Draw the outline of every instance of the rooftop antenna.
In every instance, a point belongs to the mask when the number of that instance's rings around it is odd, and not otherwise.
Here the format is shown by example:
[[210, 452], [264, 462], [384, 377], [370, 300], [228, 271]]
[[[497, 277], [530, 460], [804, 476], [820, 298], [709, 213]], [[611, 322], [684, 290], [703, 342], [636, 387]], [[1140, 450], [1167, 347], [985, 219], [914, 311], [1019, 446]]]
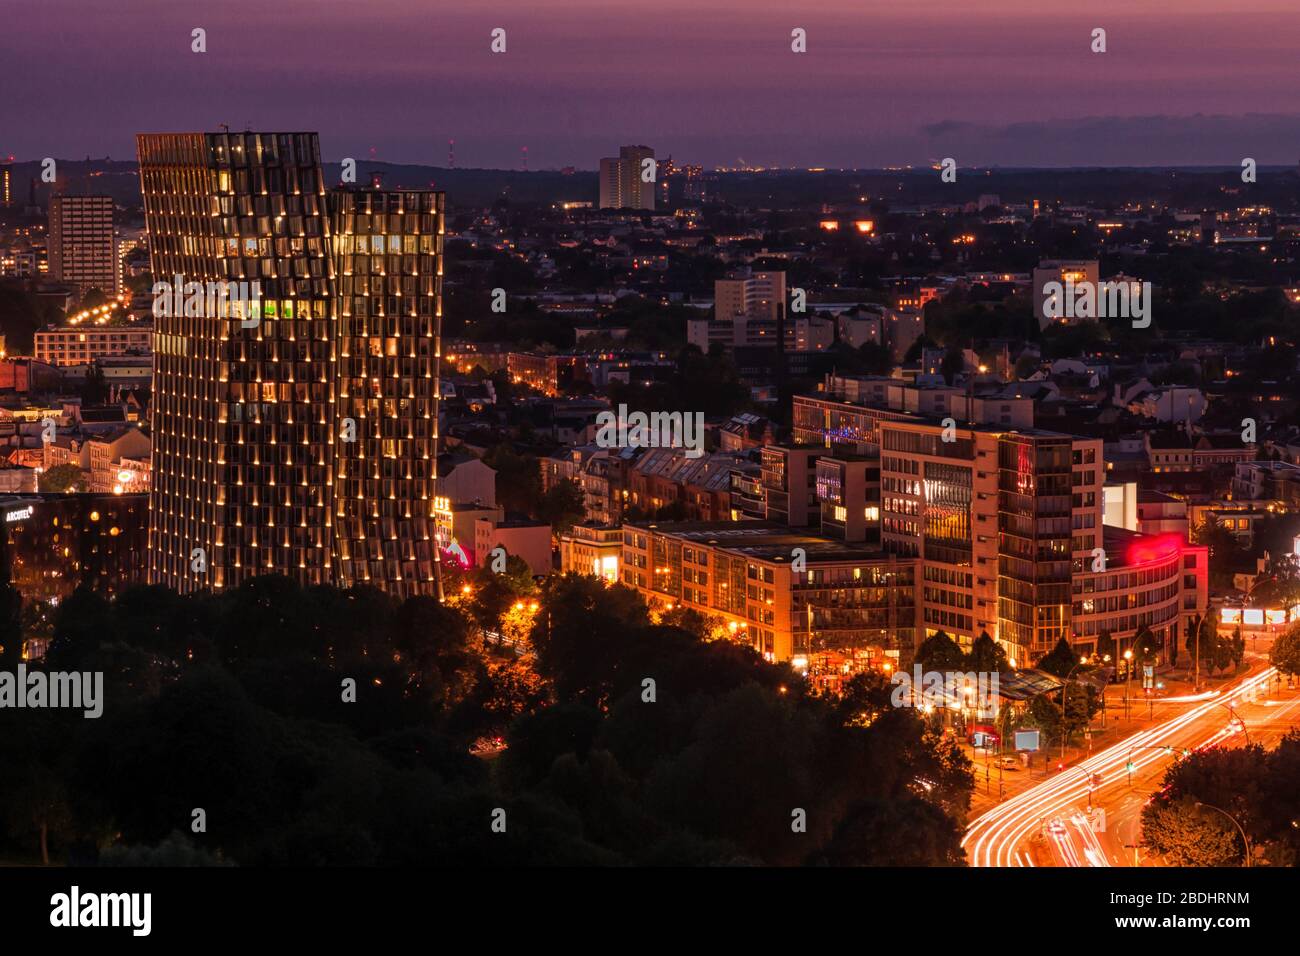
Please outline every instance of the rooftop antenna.
[[449, 139], [448, 168], [455, 169], [455, 143], [454, 139]]

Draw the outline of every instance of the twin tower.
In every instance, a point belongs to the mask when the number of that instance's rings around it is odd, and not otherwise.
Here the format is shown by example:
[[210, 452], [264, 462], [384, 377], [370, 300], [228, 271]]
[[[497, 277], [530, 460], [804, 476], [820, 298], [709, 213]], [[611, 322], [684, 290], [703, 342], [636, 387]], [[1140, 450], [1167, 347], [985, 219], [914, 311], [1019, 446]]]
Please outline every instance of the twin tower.
[[148, 580], [182, 591], [227, 589], [254, 575], [285, 574], [304, 584], [373, 585], [397, 596], [440, 595], [439, 532], [434, 510], [436, 496], [444, 195], [434, 191], [326, 188], [316, 133], [224, 133], [139, 134], [137, 145], [152, 271], [155, 279], [229, 283], [257, 289], [256, 321], [221, 310], [166, 310], [155, 319], [152, 413], [153, 450]]

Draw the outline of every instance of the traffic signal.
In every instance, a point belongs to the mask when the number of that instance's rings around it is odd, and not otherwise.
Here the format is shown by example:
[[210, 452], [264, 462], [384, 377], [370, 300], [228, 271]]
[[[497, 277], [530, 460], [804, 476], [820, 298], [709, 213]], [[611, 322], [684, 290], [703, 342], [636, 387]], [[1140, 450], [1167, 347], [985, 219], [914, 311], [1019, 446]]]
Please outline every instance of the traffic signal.
[[1130, 774], [1134, 770], [1135, 766], [1134, 762], [1128, 761], [1126, 767], [1127, 770]]

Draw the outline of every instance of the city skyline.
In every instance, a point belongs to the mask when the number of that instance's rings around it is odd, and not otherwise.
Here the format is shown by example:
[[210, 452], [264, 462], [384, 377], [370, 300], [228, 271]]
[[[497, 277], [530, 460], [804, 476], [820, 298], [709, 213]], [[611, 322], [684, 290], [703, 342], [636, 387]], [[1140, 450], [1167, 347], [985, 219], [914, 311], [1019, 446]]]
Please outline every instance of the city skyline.
[[[27, 157], [131, 154], [131, 140], [115, 119], [130, 100], [136, 129], [277, 128], [290, 113], [345, 155], [441, 165], [454, 138], [458, 167], [517, 168], [527, 146], [530, 168], [594, 167], [611, 142], [647, 142], [676, 160], [723, 165], [875, 167], [926, 163], [951, 154], [961, 165], [1044, 166], [1233, 164], [1243, 150], [1262, 164], [1293, 164], [1300, 155], [1300, 84], [1290, 68], [1291, 52], [1300, 40], [1300, 12], [1280, 0], [1256, 0], [1228, 15], [1210, 3], [1166, 4], [1138, 12], [1111, 1], [1083, 14], [1044, 14], [1022, 0], [1001, 0], [978, 13], [948, 1], [917, 12], [894, 2], [869, 15], [845, 2], [804, 10], [773, 4], [715, 7], [706, 13], [677, 2], [656, 8], [655, 17], [601, 15], [592, 0], [568, 0], [538, 9], [486, 9], [461, 2], [434, 14], [412, 2], [370, 5], [289, 3], [268, 9], [241, 2], [202, 12], [153, 2], [136, 3], [129, 11], [84, 11], [57, 0], [25, 14], [28, 37], [60, 37], [58, 44], [20, 43], [15, 33], [0, 38], [10, 94], [0, 107], [1, 153]], [[1092, 54], [1089, 34], [1098, 25], [1107, 30], [1108, 52]], [[790, 30], [807, 30], [808, 53], [791, 53]], [[190, 52], [190, 31], [207, 30], [207, 53]], [[506, 53], [490, 52], [490, 30], [507, 30]], [[340, 53], [324, 60], [311, 51], [333, 43]], [[60, 111], [41, 108], [51, 95], [60, 98]], [[1209, 59], [1186, 56], [1188, 48], [1209, 50]], [[166, 85], [152, 82], [159, 68], [167, 71]], [[219, 88], [220, 108], [205, 108]], [[66, 34], [75, 11], [79, 31]]]
[[[932, 868], [1004, 870], [992, 881], [959, 874], [946, 895], [1007, 929], [1247, 927], [1282, 910], [1246, 893], [1234, 873], [1300, 864], [1300, 86], [1297, 0], [1154, 0], [1042, 9], [1041, 0], [662, 1], [642, 8], [603, 1], [233, 0], [218, 4], [131, 0], [115, 7], [0, 1], [0, 353], [0, 862], [19, 886], [60, 885], [14, 908], [20, 923], [157, 932], [247, 923], [263, 907], [290, 928], [321, 923], [293, 894], [327, 879], [371, 940], [375, 913], [404, 912], [408, 868], [691, 868], [727, 883], [737, 868], [890, 868], [857, 901], [933, 910]], [[1037, 868], [1092, 870], [1068, 911], [1024, 894]], [[237, 903], [189, 887], [197, 867], [238, 868]], [[1169, 870], [1216, 868], [1211, 891], [1174, 895]]]

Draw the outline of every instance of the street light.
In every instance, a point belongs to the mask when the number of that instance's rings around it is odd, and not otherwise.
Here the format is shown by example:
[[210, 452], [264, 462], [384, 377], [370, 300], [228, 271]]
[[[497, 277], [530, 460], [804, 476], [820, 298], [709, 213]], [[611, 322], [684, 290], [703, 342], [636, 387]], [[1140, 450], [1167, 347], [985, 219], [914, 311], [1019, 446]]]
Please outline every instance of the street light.
[[1129, 703], [1131, 683], [1133, 652], [1131, 648], [1126, 649], [1123, 655], [1126, 661], [1126, 673], [1124, 698], [1125, 720], [1129, 719]]
[[1242, 837], [1245, 850], [1245, 859], [1244, 866], [1248, 868], [1251, 867], [1251, 854], [1249, 840], [1245, 830], [1234, 816], [1221, 808], [1197, 800], [1195, 805], [1199, 808], [1204, 808], [1213, 810], [1227, 817], [1238, 829]]
[[[1101, 691], [1102, 703], [1102, 728], [1105, 730], [1108, 705], [1108, 700], [1107, 689], [1109, 682], [1109, 677], [1103, 686]], [[1111, 664], [1111, 656], [1107, 654], [1102, 657], [1102, 662], [1106, 664]]]
[[1245, 737], [1246, 745], [1250, 745], [1249, 735], [1245, 722], [1235, 710], [1229, 702], [1219, 702], [1220, 706], [1224, 706], [1230, 713], [1233, 718], [1235, 723], [1239, 724], [1242, 732]]

